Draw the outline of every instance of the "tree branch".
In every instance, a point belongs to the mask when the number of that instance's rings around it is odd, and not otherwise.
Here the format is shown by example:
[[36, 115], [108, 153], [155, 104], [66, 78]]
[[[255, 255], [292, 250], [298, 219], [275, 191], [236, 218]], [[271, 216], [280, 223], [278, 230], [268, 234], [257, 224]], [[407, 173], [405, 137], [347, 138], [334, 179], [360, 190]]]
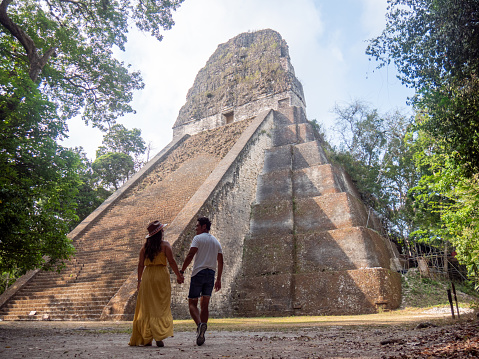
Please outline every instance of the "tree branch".
[[[72, 85], [76, 87], [92, 93], [96, 91], [99, 87], [100, 86], [89, 86], [89, 85], [88, 81], [84, 79], [84, 78], [77, 74], [73, 74], [75, 75], [71, 76], [72, 77], [64, 76], [64, 79]], [[78, 78], [87, 84], [86, 86], [73, 81], [74, 78]]]
[[50, 48], [41, 58], [37, 52], [37, 47], [32, 39], [22, 28], [12, 21], [7, 12], [7, 8], [13, 0], [3, 0], [0, 4], [0, 22], [22, 45], [26, 51], [30, 66], [29, 75], [32, 81], [36, 81], [43, 68], [55, 51], [55, 48]]

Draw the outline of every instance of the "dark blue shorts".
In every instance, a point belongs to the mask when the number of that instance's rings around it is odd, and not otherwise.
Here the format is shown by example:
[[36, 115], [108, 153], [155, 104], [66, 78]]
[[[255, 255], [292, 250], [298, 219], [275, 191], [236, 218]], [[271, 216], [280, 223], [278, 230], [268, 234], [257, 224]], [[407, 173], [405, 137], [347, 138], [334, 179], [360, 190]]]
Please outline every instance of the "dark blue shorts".
[[215, 271], [211, 269], [203, 269], [191, 278], [190, 287], [188, 298], [193, 299], [199, 298], [202, 296], [211, 296], [214, 287]]

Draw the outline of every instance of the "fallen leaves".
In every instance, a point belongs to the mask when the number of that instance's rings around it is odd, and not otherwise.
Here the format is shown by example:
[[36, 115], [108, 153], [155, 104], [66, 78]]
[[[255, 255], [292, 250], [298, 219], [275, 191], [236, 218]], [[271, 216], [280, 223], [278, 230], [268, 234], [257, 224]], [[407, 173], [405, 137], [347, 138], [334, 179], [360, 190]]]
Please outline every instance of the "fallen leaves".
[[[468, 322], [458, 323], [447, 328], [432, 332], [430, 332], [425, 335], [419, 335], [417, 339], [421, 342], [421, 346], [417, 348], [404, 347], [397, 354], [388, 356], [383, 356], [383, 359], [408, 359], [431, 358], [447, 358], [456, 359], [479, 358], [479, 323], [477, 320]], [[410, 345], [409, 341], [403, 341], [405, 343]]]

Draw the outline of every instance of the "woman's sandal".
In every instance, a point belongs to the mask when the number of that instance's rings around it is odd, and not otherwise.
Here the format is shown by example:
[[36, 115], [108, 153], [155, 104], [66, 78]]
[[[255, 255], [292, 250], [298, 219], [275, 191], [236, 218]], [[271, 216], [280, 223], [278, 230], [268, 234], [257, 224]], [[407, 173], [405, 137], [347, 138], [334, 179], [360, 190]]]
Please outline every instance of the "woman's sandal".
[[156, 345], [159, 347], [164, 347], [164, 342], [162, 341], [156, 341]]

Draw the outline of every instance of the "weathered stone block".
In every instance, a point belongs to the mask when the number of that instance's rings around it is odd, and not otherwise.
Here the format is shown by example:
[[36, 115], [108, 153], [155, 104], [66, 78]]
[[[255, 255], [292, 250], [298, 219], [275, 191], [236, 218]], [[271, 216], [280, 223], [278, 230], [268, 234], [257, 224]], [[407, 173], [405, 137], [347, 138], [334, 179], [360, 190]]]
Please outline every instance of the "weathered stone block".
[[252, 237], [268, 235], [273, 233], [278, 234], [293, 233], [293, 206], [291, 201], [284, 200], [280, 201], [267, 201], [253, 206], [252, 211], [252, 216], [250, 224], [250, 233]]
[[274, 132], [273, 146], [283, 146], [288, 144], [292, 144], [303, 143], [315, 140], [314, 134], [311, 125], [308, 123], [297, 123], [277, 128]]
[[304, 234], [299, 234], [296, 236], [297, 244], [297, 269], [299, 273], [314, 272], [337, 270], [349, 270], [379, 267], [386, 268], [390, 268], [389, 251], [384, 240], [376, 231], [362, 227], [352, 227], [349, 228], [317, 232], [311, 232]]
[[243, 272], [246, 277], [255, 276], [279, 274], [289, 274], [293, 272], [294, 264], [294, 241], [292, 233], [291, 234], [279, 235], [256, 237], [252, 237], [245, 239], [243, 253]]
[[349, 175], [341, 168], [336, 166], [332, 165], [332, 170], [336, 179], [337, 183], [339, 183], [342, 190], [343, 191], [348, 193], [359, 199], [361, 198], [361, 197], [357, 189]]
[[[280, 112], [275, 112], [275, 116], [274, 121], [275, 125], [284, 126], [286, 126], [294, 124], [294, 116], [289, 116], [282, 111]], [[286, 113], [291, 112], [289, 105], [288, 106], [286, 111]], [[288, 101], [289, 103], [289, 99], [285, 99]]]
[[341, 186], [334, 173], [333, 168], [330, 164], [325, 164], [327, 165], [314, 166], [297, 170], [293, 172], [293, 186], [296, 199], [297, 198], [304, 198], [320, 196], [325, 194], [338, 193], [343, 192]]
[[302, 107], [296, 106], [292, 106], [293, 110], [296, 124], [297, 123], [309, 123], [306, 116], [305, 109]]
[[285, 145], [287, 146], [274, 147], [265, 151], [265, 157], [264, 161], [263, 174], [275, 171], [282, 170], [291, 170], [292, 153], [292, 149], [290, 145]]
[[294, 124], [293, 125], [285, 126], [284, 127], [275, 129], [273, 137], [273, 146], [284, 146], [290, 144], [294, 144], [298, 142], [297, 126], [298, 125]]
[[258, 178], [258, 183], [256, 199], [257, 202], [260, 203], [264, 201], [279, 200], [290, 200], [292, 197], [292, 172], [288, 169], [283, 169], [285, 170], [276, 171], [260, 175]]
[[303, 233], [311, 231], [323, 231], [336, 229], [340, 228], [366, 226], [368, 222], [368, 215], [363, 204], [359, 202], [356, 198], [346, 193], [336, 193], [310, 198], [297, 198], [295, 201], [295, 213], [296, 229], [299, 233]]
[[314, 141], [310, 142], [304, 143], [293, 146], [293, 170], [310, 167], [311, 166], [327, 164], [328, 161], [320, 144], [318, 141]]
[[291, 124], [294, 123], [304, 123], [308, 122], [306, 116], [303, 106], [299, 106], [295, 104], [291, 103], [285, 103], [287, 104], [280, 103], [280, 107], [279, 105], [278, 110], [279, 111], [283, 114], [289, 118]]
[[318, 165], [297, 169], [293, 171], [293, 185], [296, 198], [318, 196], [331, 193], [346, 192], [359, 199], [360, 199], [360, 195], [347, 174], [339, 167], [328, 164]]
[[295, 276], [296, 289], [295, 294], [295, 315], [351, 315], [371, 313], [375, 313], [381, 310], [388, 310], [397, 308], [401, 301], [401, 279], [399, 274], [388, 269], [378, 268], [365, 269], [299, 274]]
[[304, 143], [308, 142], [316, 140], [315, 139], [315, 138], [312, 127], [309, 123], [299, 123], [297, 126], [297, 133], [298, 143]]
[[271, 275], [248, 277], [244, 277], [241, 282], [241, 292], [238, 296], [235, 306], [235, 315], [240, 316], [258, 316], [258, 312], [266, 316], [285, 316], [293, 313], [292, 301], [292, 274], [279, 274], [277, 275]]
[[367, 227], [373, 229], [377, 231], [382, 235], [386, 232], [384, 232], [384, 228], [378, 215], [373, 209], [369, 208], [367, 210], [368, 212]]

